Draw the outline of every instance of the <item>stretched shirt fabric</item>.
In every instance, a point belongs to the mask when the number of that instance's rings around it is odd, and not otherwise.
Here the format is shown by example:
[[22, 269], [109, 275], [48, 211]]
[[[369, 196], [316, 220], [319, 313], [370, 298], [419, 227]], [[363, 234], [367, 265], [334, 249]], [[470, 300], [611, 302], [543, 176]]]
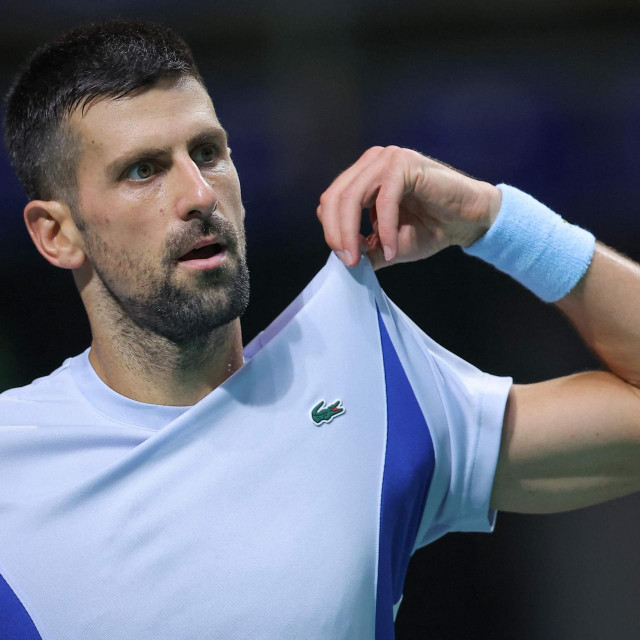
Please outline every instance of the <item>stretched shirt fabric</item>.
[[244, 349], [245, 365], [193, 407], [149, 405], [115, 393], [96, 375], [85, 352], [68, 359], [50, 375], [0, 394], [0, 637], [4, 640], [148, 640], [239, 639], [374, 640], [394, 638], [394, 623], [409, 559], [414, 551], [450, 531], [492, 531], [496, 515], [488, 508], [510, 379], [485, 374], [433, 342], [385, 296], [367, 259], [349, 270], [332, 253], [326, 265], [288, 308]]

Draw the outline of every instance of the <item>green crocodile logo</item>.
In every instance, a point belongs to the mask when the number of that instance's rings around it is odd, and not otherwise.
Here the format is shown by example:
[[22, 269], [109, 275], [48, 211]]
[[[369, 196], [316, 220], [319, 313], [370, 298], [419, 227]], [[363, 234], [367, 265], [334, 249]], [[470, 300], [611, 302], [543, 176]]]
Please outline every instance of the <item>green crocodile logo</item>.
[[342, 401], [338, 400], [326, 407], [322, 408], [324, 404], [324, 399], [314, 406], [311, 412], [311, 419], [317, 426], [324, 422], [329, 423], [336, 417], [346, 412], [345, 407], [340, 406]]

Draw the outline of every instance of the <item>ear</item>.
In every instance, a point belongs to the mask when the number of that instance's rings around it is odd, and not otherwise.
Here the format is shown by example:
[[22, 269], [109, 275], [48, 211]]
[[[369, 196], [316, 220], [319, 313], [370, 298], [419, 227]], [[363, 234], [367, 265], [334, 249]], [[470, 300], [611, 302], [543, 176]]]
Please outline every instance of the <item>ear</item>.
[[72, 218], [70, 208], [65, 204], [59, 201], [49, 201], [33, 200], [28, 203], [24, 210], [24, 218], [27, 229], [37, 249], [45, 259], [55, 266], [67, 269], [75, 269], [82, 265], [86, 257], [83, 239]]

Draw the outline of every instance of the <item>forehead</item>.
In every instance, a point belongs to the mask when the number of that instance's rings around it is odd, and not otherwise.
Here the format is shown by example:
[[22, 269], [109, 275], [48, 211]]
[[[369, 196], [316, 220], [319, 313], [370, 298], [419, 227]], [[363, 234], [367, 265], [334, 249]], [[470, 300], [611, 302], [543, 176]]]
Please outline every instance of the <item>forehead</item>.
[[213, 127], [220, 127], [212, 102], [205, 88], [192, 77], [176, 79], [165, 80], [149, 89], [137, 94], [118, 99], [100, 99], [90, 104], [83, 112], [77, 108], [69, 119], [72, 129], [80, 134], [83, 141], [84, 155], [98, 156], [107, 163], [133, 148], [148, 145], [171, 147], [191, 137], [200, 130]]

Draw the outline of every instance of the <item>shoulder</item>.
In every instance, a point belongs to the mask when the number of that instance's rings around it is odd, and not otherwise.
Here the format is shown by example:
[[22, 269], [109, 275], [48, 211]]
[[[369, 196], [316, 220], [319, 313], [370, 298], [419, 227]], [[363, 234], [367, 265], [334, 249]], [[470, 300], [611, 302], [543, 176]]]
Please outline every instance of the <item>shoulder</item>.
[[29, 384], [8, 389], [0, 393], [0, 401], [17, 400], [22, 400], [31, 398], [38, 395], [45, 394], [61, 384], [68, 370], [71, 358], [67, 358], [60, 366], [49, 374], [36, 378]]
[[31, 423], [36, 415], [41, 420], [54, 405], [58, 407], [65, 404], [73, 393], [74, 385], [70, 370], [70, 366], [73, 358], [69, 357], [60, 366], [49, 374], [35, 379], [27, 385], [11, 388], [0, 393], [0, 421], [1, 425]]

